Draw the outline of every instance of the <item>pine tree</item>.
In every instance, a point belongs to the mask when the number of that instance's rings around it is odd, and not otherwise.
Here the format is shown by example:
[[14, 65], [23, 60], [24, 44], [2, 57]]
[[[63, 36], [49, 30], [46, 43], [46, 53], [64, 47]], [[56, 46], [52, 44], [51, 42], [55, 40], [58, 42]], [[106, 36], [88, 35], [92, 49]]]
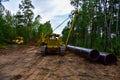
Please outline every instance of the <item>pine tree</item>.
[[25, 28], [26, 26], [26, 38], [25, 36], [26, 40], [25, 38], [26, 42], [29, 42], [30, 38], [31, 40], [32, 30], [32, 20], [34, 16], [34, 14], [32, 10], [33, 8], [34, 10], [34, 6], [33, 6], [31, 1], [29, 0], [22, 0], [21, 3], [20, 5], [19, 3], [20, 12], [21, 10], [21, 15], [23, 15], [24, 23], [23, 21]]

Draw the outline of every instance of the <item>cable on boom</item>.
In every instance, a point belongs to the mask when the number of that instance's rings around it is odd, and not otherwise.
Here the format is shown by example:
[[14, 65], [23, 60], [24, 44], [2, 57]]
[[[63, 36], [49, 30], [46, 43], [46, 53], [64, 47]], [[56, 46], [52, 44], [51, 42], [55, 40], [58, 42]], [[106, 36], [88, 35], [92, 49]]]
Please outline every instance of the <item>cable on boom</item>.
[[67, 18], [56, 27], [53, 31], [54, 31], [58, 28], [65, 22], [69, 19], [69, 17]]

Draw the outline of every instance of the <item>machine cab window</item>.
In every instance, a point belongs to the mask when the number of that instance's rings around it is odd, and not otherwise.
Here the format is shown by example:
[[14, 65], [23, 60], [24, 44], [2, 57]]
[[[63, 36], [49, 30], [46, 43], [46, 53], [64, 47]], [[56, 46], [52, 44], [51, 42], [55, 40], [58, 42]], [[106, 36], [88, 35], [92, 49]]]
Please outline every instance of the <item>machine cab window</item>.
[[57, 37], [55, 36], [50, 36], [50, 39], [57, 39]]
[[52, 39], [57, 40], [59, 37], [60, 36], [56, 34], [53, 34], [49, 35], [49, 38]]

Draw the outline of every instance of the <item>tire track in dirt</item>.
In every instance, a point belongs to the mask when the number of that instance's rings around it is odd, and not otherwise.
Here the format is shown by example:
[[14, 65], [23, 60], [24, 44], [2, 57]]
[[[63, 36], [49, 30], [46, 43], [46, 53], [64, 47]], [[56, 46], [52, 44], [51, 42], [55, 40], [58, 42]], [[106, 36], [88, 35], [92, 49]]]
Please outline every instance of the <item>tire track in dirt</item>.
[[43, 57], [37, 57], [39, 58], [35, 59], [35, 61], [30, 67], [28, 70], [23, 72], [22, 74], [26, 75], [20, 80], [30, 80], [29, 77], [33, 75], [31, 74], [34, 74], [37, 68], [37, 65], [42, 61]]
[[[31, 49], [28, 49], [24, 51], [24, 58], [20, 60], [19, 62], [25, 61], [26, 64], [23, 66], [24, 69], [19, 73], [17, 75], [21, 75], [21, 77], [20, 80], [25, 80], [30, 77], [29, 76], [31, 76], [32, 74], [35, 71], [31, 72], [32, 69], [35, 68], [36, 66], [39, 63], [39, 60], [42, 60], [40, 59], [40, 56], [38, 56], [38, 53], [36, 54], [36, 48], [31, 48]], [[15, 77], [13, 76], [13, 78], [12, 79], [16, 78], [16, 74]], [[37, 56], [36, 56], [37, 55]]]
[[[50, 61], [50, 66], [48, 66], [46, 65], [46, 68], [45, 68], [47, 70], [48, 69], [48, 73], [41, 80], [46, 80], [49, 79], [49, 80], [56, 80], [57, 78], [59, 80], [58, 77], [54, 74], [58, 69], [60, 69], [61, 66], [61, 63], [63, 63], [62, 59], [63, 60], [63, 57], [60, 56], [59, 55], [57, 55], [53, 57], [51, 55], [50, 58], [48, 58], [48, 61]], [[52, 76], [55, 76], [54, 78], [51, 79], [50, 76], [52, 75]], [[46, 62], [49, 63], [49, 62]], [[51, 59], [49, 60], [49, 59]], [[56, 65], [56, 64], [58, 64]], [[54, 58], [55, 57], [55, 58]], [[52, 66], [53, 65], [53, 66]], [[52, 66], [52, 67], [51, 66]]]
[[[67, 58], [68, 54], [66, 55], [60, 59], [61, 65], [61, 67], [57, 69], [57, 71], [55, 73], [57, 77], [61, 80], [73, 80], [79, 80], [78, 76], [78, 72], [75, 70], [76, 69], [71, 66], [73, 62], [70, 62], [73, 60], [69, 58], [71, 57], [68, 58], [68, 56]], [[72, 56], [77, 58], [74, 54]], [[73, 78], [74, 78], [74, 79], [71, 79]], [[76, 79], [75, 78], [78, 78]]]
[[[0, 69], [0, 72], [4, 73], [9, 76], [10, 79], [13, 80], [15, 79], [16, 80], [16, 77], [20, 78], [17, 76], [21, 76], [22, 77], [21, 73], [27, 70], [28, 69], [24, 68], [25, 63], [26, 65], [25, 59], [27, 59], [28, 57], [28, 59], [32, 57], [34, 57], [35, 54], [34, 49], [36, 52], [36, 48], [32, 47], [33, 48], [28, 48], [21, 50], [16, 51], [9, 55], [7, 55], [13, 57], [9, 59], [12, 61], [10, 63], [6, 63], [3, 65], [2, 66]], [[8, 72], [13, 72], [11, 74]], [[26, 62], [30, 64], [28, 61]], [[30, 60], [33, 61], [34, 63], [34, 60]], [[16, 58], [12, 58], [15, 57], [16, 56]]]
[[[31, 55], [30, 53], [32, 53], [33, 55], [31, 56], [33, 58], [26, 65], [24, 65], [25, 68], [27, 68], [19, 74], [22, 75], [22, 76], [20, 80], [33, 80], [29, 78], [35, 73], [36, 73], [38, 65], [41, 64], [42, 61], [43, 61], [44, 57], [41, 56], [40, 53], [35, 53], [36, 52], [36, 48], [35, 49], [34, 48], [30, 50], [26, 50], [26, 53], [28, 56]], [[39, 52], [41, 52], [39, 51]], [[39, 49], [38, 49], [39, 50]], [[27, 57], [27, 56], [26, 57]]]
[[[16, 55], [17, 51], [16, 51], [14, 52], [13, 52], [9, 54], [7, 53], [9, 55], [3, 55], [5, 56], [9, 56], [7, 57], [3, 57], [6, 59], [5, 63], [1, 63], [0, 66], [0, 70], [2, 70], [3, 69], [4, 71], [4, 67], [5, 68], [9, 66], [16, 65], [18, 63], [22, 60], [23, 60], [25, 55], [23, 55], [24, 53], [24, 51], [21, 52], [22, 54], [21, 53], [19, 57], [17, 53]], [[8, 58], [8, 59], [7, 60], [7, 58]], [[2, 59], [2, 61], [3, 61], [3, 60]], [[9, 62], [6, 62], [7, 61]], [[7, 66], [6, 67], [6, 65], [7, 65]], [[13, 66], [13, 67], [14, 67], [15, 66]]]
[[0, 66], [1, 64], [0, 69], [0, 73], [4, 75], [2, 76], [0, 76], [1, 78], [1, 80], [9, 80], [11, 78], [11, 74], [13, 73], [10, 73], [16, 69], [16, 66], [15, 66], [19, 61], [19, 59], [20, 61], [22, 57], [20, 53], [20, 55], [19, 57], [17, 53], [18, 51], [17, 50], [20, 50], [15, 48], [16, 50], [12, 49], [11, 51], [11, 49], [6, 51], [6, 49], [2, 51], [4, 52], [5, 50], [6, 52], [6, 54], [0, 56]]
[[[35, 60], [36, 62], [32, 64], [31, 68], [25, 73], [23, 73], [27, 75], [22, 79], [20, 80], [31, 80], [35, 78], [36, 75], [37, 77], [39, 74], [39, 72], [40, 74], [42, 69], [43, 71], [48, 69], [48, 70], [50, 69], [46, 68], [44, 64], [45, 64], [49, 63], [46, 61], [50, 61], [48, 60], [51, 59], [51, 58], [47, 56], [45, 57], [39, 56], [38, 59]], [[49, 73], [49, 72], [45, 75], [44, 76], [46, 77]], [[44, 79], [44, 78], [42, 79], [42, 76], [40, 80], [45, 80]]]

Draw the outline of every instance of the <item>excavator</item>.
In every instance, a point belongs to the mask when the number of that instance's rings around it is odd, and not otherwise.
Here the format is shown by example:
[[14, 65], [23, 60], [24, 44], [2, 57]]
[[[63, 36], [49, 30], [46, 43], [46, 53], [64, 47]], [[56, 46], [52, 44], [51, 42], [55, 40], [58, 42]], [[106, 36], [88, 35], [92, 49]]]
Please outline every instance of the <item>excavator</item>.
[[62, 56], [66, 55], [65, 54], [65, 50], [66, 50], [69, 39], [74, 26], [76, 18], [77, 18], [78, 12], [79, 11], [75, 10], [74, 13], [71, 14], [75, 16], [74, 17], [71, 24], [67, 39], [64, 45], [64, 42], [63, 44], [62, 37], [58, 34], [54, 33], [47, 35], [46, 36], [43, 32], [41, 35], [41, 37], [39, 43], [41, 47], [40, 49], [41, 51], [41, 55], [44, 56], [48, 53], [58, 53]]

